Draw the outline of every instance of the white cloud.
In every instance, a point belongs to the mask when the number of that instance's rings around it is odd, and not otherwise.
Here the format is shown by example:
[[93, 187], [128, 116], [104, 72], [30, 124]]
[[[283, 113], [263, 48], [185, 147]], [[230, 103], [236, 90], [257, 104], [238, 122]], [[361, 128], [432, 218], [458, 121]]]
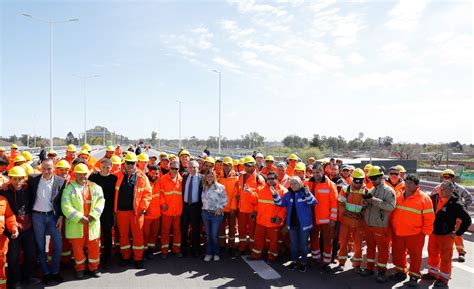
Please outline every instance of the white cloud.
[[240, 66], [237, 64], [222, 57], [218, 56], [213, 58], [212, 61], [215, 62], [215, 63], [227, 68], [236, 73], [240, 74], [242, 73], [240, 70]]
[[453, 32], [442, 32], [431, 38], [430, 41], [432, 44], [431, 49], [428, 50], [427, 55], [436, 57], [441, 63], [446, 64], [458, 64], [472, 66], [472, 57], [473, 49], [472, 45], [473, 41], [473, 37], [470, 35]]
[[379, 59], [384, 62], [396, 61], [400, 61], [408, 58], [412, 55], [411, 54], [408, 47], [403, 43], [399, 42], [391, 42], [384, 45], [377, 51]]
[[237, 4], [237, 5], [239, 12], [244, 13], [272, 13], [278, 16], [280, 16], [286, 14], [286, 11], [283, 10], [277, 7], [267, 4], [257, 4], [256, 5], [255, 0], [234, 0], [230, 1], [227, 1], [233, 4]]
[[347, 61], [354, 65], [363, 64], [361, 63], [365, 62], [365, 58], [360, 55], [360, 54], [353, 52], [347, 56]]
[[390, 90], [397, 89], [409, 86], [415, 83], [419, 86], [428, 83], [427, 75], [431, 73], [428, 69], [415, 68], [404, 70], [393, 70], [386, 72], [372, 72], [348, 78], [348, 84], [350, 88], [355, 89], [386, 89]]
[[252, 39], [249, 39], [244, 41], [239, 45], [242, 47], [247, 49], [251, 49], [259, 52], [266, 53], [273, 55], [277, 54], [283, 51], [283, 49], [282, 48], [278, 46], [273, 44], [259, 43], [257, 42]]
[[430, 0], [400, 0], [398, 4], [389, 12], [389, 18], [385, 24], [389, 29], [394, 30], [410, 31], [416, 28], [424, 10]]
[[251, 66], [268, 70], [279, 71], [281, 71], [281, 68], [276, 65], [272, 64], [260, 59], [256, 53], [248, 51], [245, 51], [241, 52], [241, 57], [244, 62]]

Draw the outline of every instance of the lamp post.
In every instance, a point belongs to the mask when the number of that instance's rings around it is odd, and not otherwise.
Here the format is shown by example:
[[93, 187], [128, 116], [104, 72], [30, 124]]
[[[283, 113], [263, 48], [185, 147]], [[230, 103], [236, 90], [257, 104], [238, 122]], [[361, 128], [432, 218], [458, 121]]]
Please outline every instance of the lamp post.
[[72, 75], [83, 80], [84, 84], [83, 83], [84, 87], [84, 144], [88, 143], [87, 142], [87, 109], [86, 111], [87, 104], [86, 100], [87, 100], [86, 96], [86, 91], [87, 79], [100, 77], [97, 75], [81, 76], [74, 74]]
[[179, 104], [179, 145], [178, 149], [182, 148], [181, 147], [181, 107], [182, 101], [178, 100], [176, 100]]
[[49, 25], [49, 38], [50, 42], [49, 49], [49, 66], [50, 70], [49, 72], [50, 100], [50, 146], [52, 151], [53, 149], [53, 94], [53, 83], [52, 62], [52, 53], [53, 55], [52, 46], [52, 29], [54, 24], [64, 23], [71, 22], [79, 21], [79, 19], [75, 18], [59, 21], [55, 21], [42, 19], [34, 17], [31, 15], [22, 13], [23, 17], [24, 16], [32, 19], [39, 22], [46, 23]]
[[221, 72], [217, 70], [212, 70], [213, 72], [218, 74], [219, 76], [219, 114], [218, 125], [219, 129], [218, 136], [218, 152], [220, 155], [221, 151]]

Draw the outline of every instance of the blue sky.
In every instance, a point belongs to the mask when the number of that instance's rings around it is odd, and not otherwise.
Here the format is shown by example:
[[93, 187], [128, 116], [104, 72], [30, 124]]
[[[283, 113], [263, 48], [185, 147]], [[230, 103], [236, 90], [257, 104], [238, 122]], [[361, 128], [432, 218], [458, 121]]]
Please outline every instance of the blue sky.
[[270, 140], [279, 140], [290, 133], [310, 137], [315, 133], [353, 139], [361, 130], [368, 138], [389, 135], [399, 142], [441, 142], [458, 140], [464, 143], [473, 143], [472, 98], [472, 20], [473, 8], [471, 1], [293, 1], [289, 0], [259, 1], [6, 1], [1, 6], [2, 88], [0, 126], [0, 136], [25, 133], [49, 136], [49, 49], [48, 26], [25, 17], [20, 13], [27, 13], [39, 18], [58, 20], [78, 17], [81, 21], [55, 25], [53, 30], [54, 104], [54, 135], [64, 137], [69, 130], [76, 135], [83, 132], [83, 83], [72, 74], [101, 76], [89, 80], [87, 87], [88, 128], [100, 125], [133, 138], [148, 137], [153, 129], [165, 138], [178, 138], [178, 99], [182, 101], [182, 137], [205, 137], [218, 135], [218, 76], [210, 70], [217, 69], [222, 72], [222, 135], [231, 139], [256, 130]]

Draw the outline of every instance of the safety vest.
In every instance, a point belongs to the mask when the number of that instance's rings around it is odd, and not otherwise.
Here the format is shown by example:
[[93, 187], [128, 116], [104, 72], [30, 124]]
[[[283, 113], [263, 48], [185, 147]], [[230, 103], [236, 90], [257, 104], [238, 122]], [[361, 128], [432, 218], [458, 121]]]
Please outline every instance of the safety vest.
[[[240, 212], [245, 213], [251, 213], [256, 211], [257, 191], [259, 188], [263, 188], [265, 184], [265, 180], [259, 175], [255, 172], [248, 176], [244, 184], [244, 178], [247, 174], [240, 175], [238, 181], [234, 190], [236, 190], [239, 200], [239, 205], [238, 205]], [[250, 188], [250, 192], [244, 190], [245, 185]]]
[[[361, 212], [363, 208], [362, 202], [363, 200], [363, 196], [369, 191], [364, 187], [358, 190], [354, 190], [352, 186], [350, 185], [342, 188], [339, 194], [338, 198], [339, 206], [338, 205], [339, 220], [341, 223], [349, 227], [354, 228], [361, 226], [362, 216]], [[358, 219], [343, 215], [346, 211], [357, 214], [361, 217]]]
[[[89, 240], [94, 240], [100, 238], [100, 217], [103, 211], [105, 204], [105, 200], [102, 188], [94, 182], [87, 181], [85, 188], [88, 192], [83, 194], [79, 189], [79, 185], [74, 181], [66, 185], [61, 197], [61, 208], [66, 220], [65, 224], [66, 230], [66, 238], [71, 239], [84, 237], [84, 225], [79, 221], [85, 216], [91, 216], [92, 220], [88, 224]], [[90, 206], [88, 212], [85, 208], [85, 203]], [[85, 200], [84, 196], [89, 194], [90, 198]]]
[[3, 234], [6, 227], [11, 232], [17, 229], [17, 225], [16, 218], [14, 214], [9, 205], [8, 201], [4, 196], [0, 196], [0, 234]]
[[318, 202], [318, 203], [314, 208], [314, 216], [315, 224], [329, 224], [330, 220], [337, 221], [337, 201], [338, 191], [336, 185], [326, 176], [324, 176], [323, 182], [315, 183], [312, 177], [308, 183], [308, 186]]
[[238, 180], [238, 177], [236, 176], [234, 171], [231, 171], [229, 176], [227, 177], [223, 177], [219, 178], [219, 183], [223, 185], [224, 185], [227, 197], [228, 202], [224, 209], [224, 212], [229, 212], [232, 210], [237, 210], [237, 204], [235, 186]]
[[153, 184], [152, 195], [152, 199], [149, 206], [147, 210], [147, 214], [145, 215], [145, 219], [158, 219], [161, 215], [161, 195], [159, 182], [158, 179], [154, 185]]
[[397, 236], [407, 236], [416, 235], [422, 233], [425, 235], [429, 235], [432, 233], [435, 216], [433, 208], [433, 204], [429, 196], [423, 192], [418, 188], [412, 195], [405, 199], [403, 194], [397, 198], [397, 204], [395, 209], [392, 213], [392, 227]]
[[172, 179], [169, 173], [159, 179], [157, 183], [160, 189], [160, 205], [167, 205], [169, 209], [161, 211], [162, 215], [171, 216], [181, 216], [183, 207], [182, 184], [182, 178], [178, 173], [176, 181]]
[[[267, 185], [261, 189], [257, 191], [258, 196], [257, 207], [257, 216], [256, 223], [263, 226], [268, 227], [279, 227], [284, 224], [284, 220], [286, 213], [286, 208], [277, 206], [274, 201], [270, 187]], [[278, 184], [275, 188], [281, 199], [286, 192], [288, 192], [286, 188]], [[276, 217], [280, 217], [280, 223], [272, 223], [271, 219]]]
[[[138, 216], [139, 211], [143, 210], [147, 210], [152, 198], [152, 189], [149, 182], [148, 177], [142, 172], [137, 170], [136, 175], [137, 173], [136, 183], [134, 189], [134, 194], [133, 207], [135, 215]], [[116, 183], [115, 190], [114, 211], [117, 212], [117, 208], [118, 202], [119, 192], [121, 184], [124, 178], [124, 173], [122, 170], [117, 176], [118, 178]]]

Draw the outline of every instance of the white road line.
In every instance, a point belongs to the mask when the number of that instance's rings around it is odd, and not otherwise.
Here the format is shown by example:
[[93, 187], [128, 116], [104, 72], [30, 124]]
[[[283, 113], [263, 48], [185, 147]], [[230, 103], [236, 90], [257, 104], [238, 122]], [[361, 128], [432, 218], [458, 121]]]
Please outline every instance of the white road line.
[[[474, 268], [472, 268], [464, 264], [453, 261], [452, 264], [453, 267], [456, 267], [460, 269], [468, 272], [472, 274], [474, 274]], [[427, 250], [423, 250], [423, 257], [427, 258], [428, 256], [428, 252]]]
[[281, 278], [281, 275], [277, 272], [275, 270], [262, 260], [252, 261], [247, 260], [247, 256], [240, 256], [262, 279], [268, 280], [277, 279]]

